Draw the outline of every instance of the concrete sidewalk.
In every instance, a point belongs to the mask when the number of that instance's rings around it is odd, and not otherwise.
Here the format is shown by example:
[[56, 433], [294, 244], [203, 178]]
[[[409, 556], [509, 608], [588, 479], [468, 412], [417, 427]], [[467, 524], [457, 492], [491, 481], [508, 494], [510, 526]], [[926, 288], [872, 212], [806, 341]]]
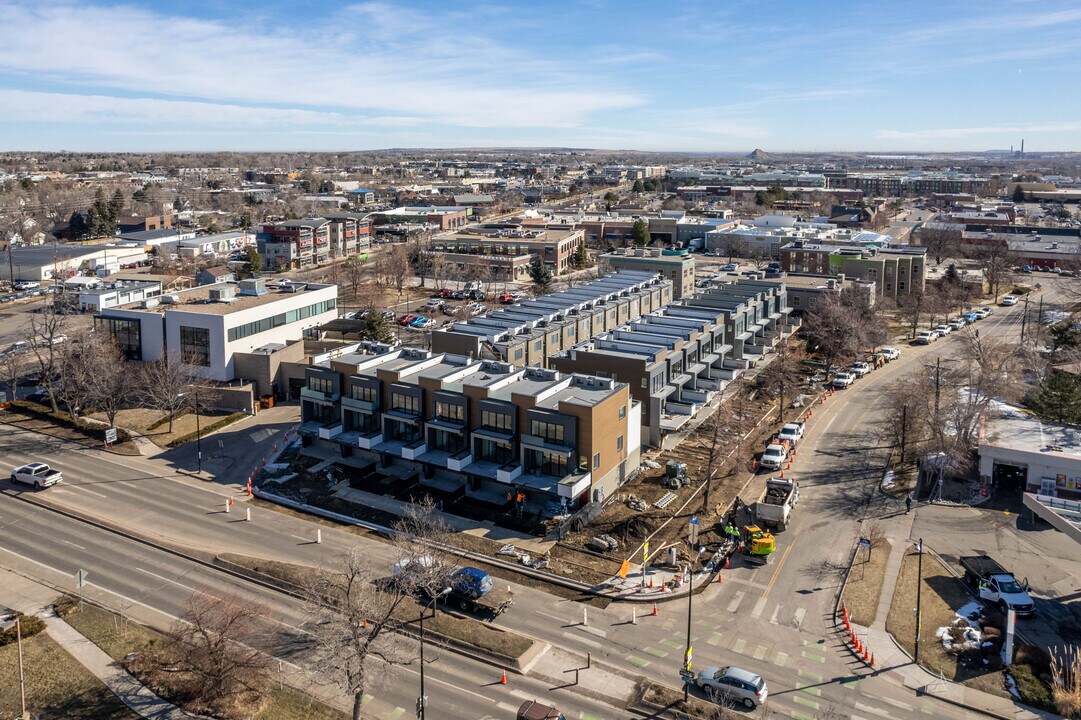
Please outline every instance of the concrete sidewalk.
[[49, 606], [57, 595], [56, 591], [18, 574], [0, 568], [0, 604], [27, 615], [37, 615], [43, 618], [48, 635], [96, 677], [131, 710], [144, 718], [155, 720], [189, 720], [194, 717], [157, 696], [114, 662], [111, 657], [55, 614]]
[[[1014, 720], [1054, 719], [1060, 716], [1024, 706], [1009, 699], [980, 691], [936, 675], [917, 665], [886, 630], [885, 624], [896, 587], [902, 563], [906, 554], [912, 552], [915, 541], [910, 538], [916, 511], [910, 513], [898, 513], [890, 517], [876, 519], [885, 531], [892, 544], [875, 619], [870, 628], [853, 627], [857, 634], [875, 654], [876, 673], [887, 673], [901, 681], [904, 686], [913, 690], [919, 695], [925, 695], [993, 717]], [[924, 635], [934, 637], [924, 629]]]

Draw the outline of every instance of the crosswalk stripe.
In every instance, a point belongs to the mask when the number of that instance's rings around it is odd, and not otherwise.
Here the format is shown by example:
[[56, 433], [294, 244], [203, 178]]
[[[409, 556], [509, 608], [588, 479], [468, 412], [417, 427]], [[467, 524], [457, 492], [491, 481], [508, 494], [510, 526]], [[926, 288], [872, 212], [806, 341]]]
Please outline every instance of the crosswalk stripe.
[[888, 712], [879, 708], [861, 703], [857, 701], [854, 703], [854, 707], [860, 711], [869, 713], [880, 717], [889, 718], [891, 717]]
[[761, 597], [757, 602], [752, 612], [752, 617], [756, 618], [760, 617], [767, 603], [767, 598]]
[[745, 595], [744, 591], [737, 591], [728, 605], [727, 610], [730, 613], [735, 613]]
[[895, 707], [911, 712], [914, 710], [913, 706], [905, 702], [882, 696], [881, 695], [878, 699]]
[[797, 608], [794, 614], [795, 624], [795, 629], [800, 629], [801, 626], [806, 614], [806, 608]]
[[767, 650], [764, 646], [757, 646], [753, 654], [754, 659], [761, 660], [765, 657]]
[[778, 616], [782, 607], [779, 603], [776, 608], [775, 608], [769, 621], [772, 624], [778, 624]]
[[788, 658], [787, 654], [779, 651], [776, 655], [774, 662], [778, 667], [784, 667], [786, 663]]
[[740, 638], [735, 641], [732, 647], [732, 650], [737, 653], [742, 653], [742, 652], [746, 645], [746, 640]]

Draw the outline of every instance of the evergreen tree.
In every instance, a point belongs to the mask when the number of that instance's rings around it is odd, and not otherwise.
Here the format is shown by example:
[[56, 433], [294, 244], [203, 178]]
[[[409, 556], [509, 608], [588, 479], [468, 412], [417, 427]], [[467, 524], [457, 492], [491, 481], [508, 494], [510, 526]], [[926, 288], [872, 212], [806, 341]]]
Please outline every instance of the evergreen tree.
[[647, 222], [640, 218], [635, 220], [632, 226], [632, 241], [635, 245], [643, 247], [649, 244], [650, 240], [650, 235]]
[[577, 247], [572, 258], [572, 264], [575, 269], [584, 269], [591, 266], [591, 263], [587, 249], [584, 242], [581, 242]]
[[636, 179], [632, 187], [632, 191], [636, 193], [641, 193], [645, 191], [645, 187], [643, 181], [640, 179]]
[[264, 262], [263, 258], [255, 248], [248, 248], [246, 251], [246, 269], [249, 273], [254, 274], [260, 272], [264, 267]]
[[1035, 396], [1030, 403], [1033, 409], [1042, 416], [1060, 423], [1074, 423], [1081, 420], [1081, 390], [1075, 377], [1068, 373], [1055, 370], [1042, 382]]
[[1012, 197], [1013, 202], [1018, 203], [1023, 203], [1025, 200], [1025, 193], [1019, 182], [1015, 187], [1013, 192]]
[[74, 211], [69, 218], [69, 230], [73, 240], [81, 240], [88, 236], [91, 232], [91, 226], [92, 222], [88, 219], [87, 215], [79, 211]]
[[363, 318], [364, 325], [360, 334], [363, 339], [387, 343], [393, 342], [394, 335], [388, 321], [379, 310], [370, 308], [365, 314]]
[[552, 274], [550, 269], [541, 261], [539, 257], [535, 257], [529, 267], [528, 272], [532, 282], [537, 289], [538, 294], [546, 291], [552, 280]]

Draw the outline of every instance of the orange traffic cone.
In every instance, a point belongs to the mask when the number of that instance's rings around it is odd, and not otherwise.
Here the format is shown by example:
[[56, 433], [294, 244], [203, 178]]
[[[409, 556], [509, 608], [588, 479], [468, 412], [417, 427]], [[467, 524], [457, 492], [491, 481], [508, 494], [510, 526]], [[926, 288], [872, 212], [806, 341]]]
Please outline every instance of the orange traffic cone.
[[656, 603], [654, 603], [653, 606], [652, 611], [652, 615], [654, 616], [658, 616], [658, 608]]
[[782, 480], [785, 476], [784, 475], [784, 469], [782, 469], [779, 476]]
[[875, 666], [875, 662], [873, 652], [870, 657], [870, 659], [869, 663], [872, 668]]
[[870, 656], [866, 645], [863, 645], [862, 650], [862, 656], [864, 660], [869, 662]]
[[654, 586], [653, 583], [653, 579], [654, 578], [650, 577], [649, 582], [649, 587], [651, 590]]
[[727, 557], [725, 559], [725, 563], [724, 568], [726, 569], [730, 569], [730, 559], [731, 558]]
[[507, 680], [506, 673], [505, 669], [503, 669], [501, 675], [501, 677], [500, 684], [505, 685], [507, 684]]
[[847, 618], [844, 621], [845, 630], [851, 633], [851, 626], [849, 621]]

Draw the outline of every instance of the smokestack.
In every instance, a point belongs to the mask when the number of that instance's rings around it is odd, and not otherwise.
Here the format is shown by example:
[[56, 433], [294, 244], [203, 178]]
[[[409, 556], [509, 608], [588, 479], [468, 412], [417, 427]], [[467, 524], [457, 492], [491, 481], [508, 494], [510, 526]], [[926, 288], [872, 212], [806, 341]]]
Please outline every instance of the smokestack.
[[1021, 144], [1020, 151], [1023, 156], [1024, 153], [1024, 139], [1022, 139]]

